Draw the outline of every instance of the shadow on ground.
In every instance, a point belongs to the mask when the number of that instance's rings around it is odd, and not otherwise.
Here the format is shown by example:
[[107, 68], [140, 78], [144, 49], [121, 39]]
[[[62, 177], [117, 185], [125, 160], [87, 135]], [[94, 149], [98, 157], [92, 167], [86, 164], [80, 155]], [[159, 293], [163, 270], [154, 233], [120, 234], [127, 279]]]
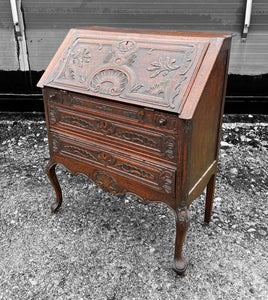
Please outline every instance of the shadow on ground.
[[18, 117], [5, 115], [0, 122], [0, 159], [1, 163], [0, 176], [0, 299], [168, 299], [268, 299], [268, 259], [267, 255], [268, 181], [268, 122], [237, 123], [226, 117], [223, 130], [216, 190], [212, 220], [209, 226], [203, 225], [204, 203], [204, 194], [190, 207], [191, 223], [185, 243], [184, 252], [189, 260], [189, 266], [185, 276], [177, 276], [171, 269], [173, 254], [175, 227], [174, 216], [165, 206], [158, 204], [144, 205], [131, 196], [117, 197], [103, 192], [86, 178], [80, 175], [76, 177], [68, 173], [63, 167], [59, 167], [57, 172], [63, 189], [64, 204], [57, 214], [51, 215], [49, 206], [54, 198], [54, 192], [44, 172], [49, 157], [44, 116]]

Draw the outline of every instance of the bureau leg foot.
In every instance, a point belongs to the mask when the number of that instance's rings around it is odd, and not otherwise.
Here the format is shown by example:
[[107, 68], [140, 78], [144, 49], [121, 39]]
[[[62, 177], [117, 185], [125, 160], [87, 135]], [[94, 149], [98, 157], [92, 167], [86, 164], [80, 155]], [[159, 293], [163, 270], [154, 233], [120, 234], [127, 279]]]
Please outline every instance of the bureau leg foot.
[[189, 224], [189, 216], [188, 211], [185, 207], [184, 209], [179, 209], [176, 213], [176, 231], [175, 248], [174, 261], [173, 266], [173, 270], [178, 274], [183, 274], [187, 267], [187, 264], [185, 260], [182, 256], [182, 249], [187, 230], [188, 230]]
[[206, 196], [205, 213], [204, 221], [205, 223], [209, 223], [211, 219], [211, 215], [213, 203], [214, 193], [215, 189], [216, 175], [212, 175], [212, 176], [209, 181], [207, 187]]
[[58, 210], [62, 203], [62, 192], [56, 175], [55, 168], [57, 164], [53, 162], [49, 162], [47, 166], [46, 171], [48, 177], [51, 183], [54, 188], [56, 195], [56, 200], [51, 206], [51, 212], [54, 213]]

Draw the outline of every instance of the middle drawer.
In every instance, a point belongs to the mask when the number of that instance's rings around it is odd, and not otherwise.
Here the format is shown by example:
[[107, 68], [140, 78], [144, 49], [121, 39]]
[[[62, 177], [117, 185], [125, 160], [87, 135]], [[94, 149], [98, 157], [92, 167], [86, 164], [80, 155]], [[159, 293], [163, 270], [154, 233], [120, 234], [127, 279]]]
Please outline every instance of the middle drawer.
[[88, 137], [91, 139], [96, 139], [109, 145], [112, 144], [119, 148], [126, 149], [135, 153], [140, 153], [143, 155], [154, 156], [166, 160], [175, 162], [177, 158], [177, 153], [176, 140], [174, 135], [152, 130], [145, 129], [118, 121], [106, 119], [94, 115], [82, 113], [51, 105], [48, 108], [51, 127], [76, 133], [84, 137]]

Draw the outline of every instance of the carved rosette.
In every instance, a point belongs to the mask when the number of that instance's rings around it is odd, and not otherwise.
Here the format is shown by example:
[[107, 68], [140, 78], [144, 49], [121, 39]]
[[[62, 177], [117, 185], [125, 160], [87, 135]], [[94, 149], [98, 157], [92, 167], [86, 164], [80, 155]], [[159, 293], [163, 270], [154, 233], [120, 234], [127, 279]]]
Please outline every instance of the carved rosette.
[[93, 77], [90, 83], [90, 88], [93, 92], [111, 96], [120, 95], [126, 87], [128, 83], [128, 79], [127, 75], [123, 72], [118, 70], [112, 69], [107, 69], [100, 71], [96, 74]]
[[115, 178], [110, 175], [107, 174], [99, 171], [95, 171], [93, 175], [93, 180], [96, 184], [98, 186], [105, 191], [114, 194], [121, 194], [125, 192], [125, 189], [119, 186], [119, 185]]

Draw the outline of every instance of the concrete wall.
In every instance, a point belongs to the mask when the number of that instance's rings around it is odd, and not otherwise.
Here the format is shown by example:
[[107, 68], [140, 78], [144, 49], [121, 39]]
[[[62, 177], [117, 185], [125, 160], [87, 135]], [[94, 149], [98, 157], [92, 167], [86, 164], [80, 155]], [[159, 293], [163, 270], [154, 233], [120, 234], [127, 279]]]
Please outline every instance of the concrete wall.
[[[90, 1], [82, 0], [75, 1], [71, 0], [48, 0], [44, 1], [38, 0], [22, 0], [23, 11], [26, 28], [27, 43], [31, 70], [38, 71], [45, 69], [70, 28], [77, 27], [84, 27], [97, 25], [102, 26], [159, 29], [168, 29], [184, 31], [192, 30], [197, 31], [210, 31], [231, 32], [235, 34], [232, 45], [230, 68], [230, 74], [255, 75], [268, 73], [268, 1], [262, 0], [254, 0], [251, 25], [246, 43], [241, 43], [241, 34], [244, 20], [245, 0], [192, 0], [186, 1], [170, 0], [166, 1], [154, 0], [131, 0], [127, 1], [103, 0]], [[16, 55], [16, 45], [13, 30], [9, 1], [0, 1], [0, 33], [1, 37], [0, 52], [0, 70], [16, 70], [18, 66]]]

